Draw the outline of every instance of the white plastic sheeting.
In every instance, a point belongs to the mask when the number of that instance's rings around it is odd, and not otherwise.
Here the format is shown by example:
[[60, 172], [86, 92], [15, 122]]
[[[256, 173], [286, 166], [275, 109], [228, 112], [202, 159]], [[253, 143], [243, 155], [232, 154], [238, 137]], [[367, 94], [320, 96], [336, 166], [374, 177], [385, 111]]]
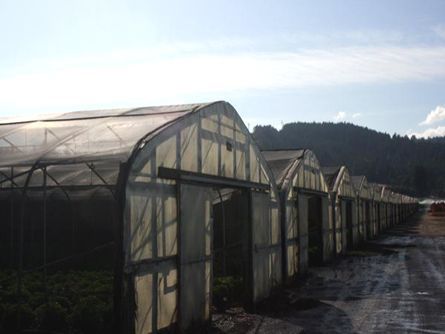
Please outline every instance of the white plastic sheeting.
[[[215, 103], [108, 110], [83, 111], [36, 118], [31, 120], [12, 120], [0, 122], [0, 189], [6, 191], [27, 186], [41, 188], [43, 183], [42, 167], [46, 170], [48, 177], [46, 184], [47, 188], [74, 187], [79, 195], [91, 196], [91, 186], [104, 186], [116, 193], [124, 192], [123, 237], [124, 276], [128, 316], [136, 333], [149, 333], [168, 328], [188, 328], [198, 323], [204, 323], [210, 319], [212, 275], [212, 201], [216, 195], [215, 187], [238, 186], [249, 192], [250, 236], [251, 298], [253, 303], [268, 296], [272, 288], [281, 282], [281, 232], [276, 189], [270, 172], [244, 124], [232, 106], [224, 101]], [[159, 176], [159, 168], [191, 173], [200, 181], [185, 181]], [[123, 162], [127, 168], [120, 169]]]
[[[352, 183], [348, 169], [344, 166], [339, 167], [335, 167], [321, 168], [326, 178], [330, 180], [329, 184], [331, 204], [333, 204], [331, 217], [335, 219], [335, 250], [336, 254], [345, 253], [348, 248], [348, 228], [353, 228], [349, 233], [352, 233], [352, 241], [354, 245], [356, 243], [358, 231], [356, 211], [356, 197], [355, 190]], [[352, 221], [350, 227], [347, 226], [347, 202], [350, 202], [352, 213]]]
[[[134, 280], [136, 299], [136, 312], [136, 333], [148, 333], [172, 326], [179, 326], [182, 330], [210, 320], [212, 265], [211, 250], [212, 236], [212, 201], [217, 195], [213, 189], [231, 180], [256, 184], [250, 191], [251, 231], [252, 303], [268, 296], [272, 288], [281, 283], [281, 232], [276, 189], [267, 166], [237, 113], [228, 103], [222, 102], [204, 106], [148, 137], [136, 156], [131, 168], [126, 190], [126, 203], [124, 248], [127, 275]], [[178, 180], [161, 178], [158, 172], [161, 167], [188, 173], [199, 180], [197, 185]], [[151, 299], [142, 299], [146, 291], [152, 291]]]
[[377, 227], [376, 216], [376, 212], [374, 204], [374, 193], [372, 185], [368, 183], [366, 176], [352, 176], [351, 179], [352, 179], [357, 196], [357, 214], [359, 233], [359, 240], [365, 240], [370, 239], [376, 236]]
[[281, 194], [282, 222], [285, 233], [285, 247], [284, 251], [285, 273], [289, 280], [297, 274], [301, 274], [307, 271], [308, 266], [309, 228], [308, 224], [309, 218], [308, 201], [311, 196], [317, 196], [321, 198], [322, 204], [321, 222], [322, 228], [322, 238], [323, 259], [327, 260], [331, 257], [333, 244], [331, 239], [333, 235], [332, 225], [329, 225], [328, 210], [329, 203], [328, 198], [328, 188], [321, 172], [318, 160], [313, 152], [309, 150], [272, 150], [262, 152], [274, 175]]

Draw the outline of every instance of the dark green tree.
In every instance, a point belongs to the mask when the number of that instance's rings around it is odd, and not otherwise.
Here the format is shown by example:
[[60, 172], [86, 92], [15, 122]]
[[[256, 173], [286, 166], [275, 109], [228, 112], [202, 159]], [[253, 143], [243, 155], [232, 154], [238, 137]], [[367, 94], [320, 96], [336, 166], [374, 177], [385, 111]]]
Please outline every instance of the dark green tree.
[[354, 175], [366, 175], [371, 182], [375, 182], [389, 184], [408, 194], [420, 196], [432, 195], [441, 196], [445, 195], [445, 137], [428, 139], [388, 134], [347, 123], [307, 123], [299, 122], [285, 124], [280, 131], [271, 126], [255, 126], [253, 135], [260, 148], [267, 149], [308, 148], [314, 151], [323, 166], [346, 165]]

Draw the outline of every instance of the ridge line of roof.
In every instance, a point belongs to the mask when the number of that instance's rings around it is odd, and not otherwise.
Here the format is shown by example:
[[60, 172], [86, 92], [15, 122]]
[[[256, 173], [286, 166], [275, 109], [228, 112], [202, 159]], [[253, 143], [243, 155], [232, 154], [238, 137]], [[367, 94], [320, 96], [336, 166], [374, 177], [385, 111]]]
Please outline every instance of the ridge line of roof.
[[[152, 115], [168, 114], [185, 112], [190, 111], [196, 111], [197, 109], [207, 107], [213, 104], [226, 101], [220, 101], [215, 101], [206, 103], [186, 104], [170, 105], [166, 105], [138, 107], [129, 109], [117, 114], [111, 115], [105, 115], [89, 116], [69, 118], [54, 118], [32, 119], [20, 121], [12, 122], [0, 122], [0, 126], [8, 125], [12, 125], [27, 124], [38, 122], [53, 122], [74, 121], [96, 119], [116, 118], [123, 117], [134, 117]], [[180, 107], [182, 106], [186, 107], [188, 106], [190, 107], [173, 111], [155, 112], [148, 114], [137, 113], [135, 114], [128, 114], [135, 111], [144, 109], [149, 108], [172, 107]], [[82, 110], [77, 111], [69, 112], [61, 114], [57, 114], [57, 117], [68, 114], [77, 112], [81, 112]], [[121, 108], [111, 108], [113, 109], [103, 109], [105, 111], [118, 110]], [[97, 109], [93, 110], [83, 110], [87, 112], [90, 111], [101, 111], [102, 109]]]
[[283, 181], [283, 184], [285, 180], [290, 178], [290, 174], [291, 176], [299, 166], [304, 159], [306, 151], [306, 150], [303, 149], [303, 152], [301, 157], [293, 159], [293, 162], [289, 165], [285, 171]]

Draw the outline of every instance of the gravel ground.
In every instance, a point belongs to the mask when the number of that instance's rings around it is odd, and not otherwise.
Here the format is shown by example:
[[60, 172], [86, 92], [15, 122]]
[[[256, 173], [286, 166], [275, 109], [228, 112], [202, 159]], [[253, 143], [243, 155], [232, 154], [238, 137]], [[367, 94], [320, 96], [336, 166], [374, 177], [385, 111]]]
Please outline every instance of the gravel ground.
[[425, 211], [421, 211], [404, 224], [397, 226], [383, 234], [376, 240], [368, 242], [358, 249], [328, 265], [311, 269], [308, 277], [289, 288], [280, 292], [270, 300], [261, 305], [256, 313], [246, 313], [241, 309], [232, 310], [227, 314], [214, 315], [213, 333], [275, 333], [445, 333], [445, 217], [432, 217]]

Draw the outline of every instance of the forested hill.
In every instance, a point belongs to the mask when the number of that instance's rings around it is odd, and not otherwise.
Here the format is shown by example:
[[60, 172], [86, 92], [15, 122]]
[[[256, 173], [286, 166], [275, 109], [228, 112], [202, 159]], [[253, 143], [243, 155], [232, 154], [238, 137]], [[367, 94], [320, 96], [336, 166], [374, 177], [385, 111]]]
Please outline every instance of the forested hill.
[[397, 135], [392, 136], [366, 128], [347, 123], [288, 123], [279, 131], [271, 126], [255, 126], [253, 134], [259, 146], [263, 149], [307, 148], [313, 150], [317, 156], [322, 166], [345, 165], [350, 169], [352, 175], [366, 175], [369, 181], [394, 185], [399, 190], [412, 195], [423, 196], [431, 195], [445, 196], [445, 138], [425, 139], [408, 138]]

